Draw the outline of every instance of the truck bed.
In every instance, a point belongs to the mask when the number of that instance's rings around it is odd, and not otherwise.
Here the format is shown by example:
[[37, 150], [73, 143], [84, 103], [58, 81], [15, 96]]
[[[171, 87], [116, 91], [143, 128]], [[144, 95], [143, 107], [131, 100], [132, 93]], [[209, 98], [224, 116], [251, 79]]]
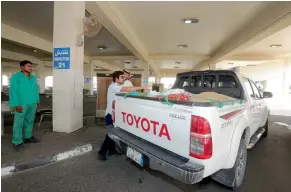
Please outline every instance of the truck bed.
[[[168, 100], [172, 102], [171, 103], [179, 105], [189, 106], [206, 107], [210, 107], [219, 106], [219, 103], [217, 102], [210, 102], [212, 101], [206, 102], [194, 102], [188, 101], [172, 100]], [[116, 96], [122, 96], [124, 97], [125, 95], [127, 99], [128, 98], [133, 98], [147, 100], [151, 101], [166, 102], [164, 98], [159, 99], [159, 98], [150, 97], [142, 96], [128, 95], [126, 96], [126, 93], [117, 93]], [[224, 101], [222, 102], [226, 105], [229, 105], [233, 103], [233, 101]]]

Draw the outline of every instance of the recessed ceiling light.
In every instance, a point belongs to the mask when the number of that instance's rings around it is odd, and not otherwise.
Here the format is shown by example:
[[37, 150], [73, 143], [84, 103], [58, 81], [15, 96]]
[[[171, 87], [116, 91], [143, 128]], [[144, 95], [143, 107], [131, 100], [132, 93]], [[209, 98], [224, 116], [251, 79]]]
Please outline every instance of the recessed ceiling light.
[[176, 68], [180, 68], [177, 66], [173, 67]]
[[38, 52], [35, 48], [33, 51], [34, 52], [36, 52], [34, 53]]
[[137, 66], [133, 66], [133, 68], [139, 68]]
[[233, 65], [235, 63], [228, 63], [229, 65]]
[[99, 46], [98, 47], [99, 50], [103, 50], [107, 49], [107, 47], [103, 45]]
[[175, 62], [175, 64], [181, 64], [181, 62]]
[[197, 23], [200, 21], [197, 19], [183, 19], [183, 22], [186, 24], [190, 24]]
[[130, 61], [126, 61], [125, 64], [130, 64]]
[[187, 48], [188, 46], [189, 45], [184, 45], [182, 44], [177, 46], [180, 48]]
[[280, 44], [274, 44], [270, 45], [271, 48], [275, 48], [282, 47], [282, 45]]

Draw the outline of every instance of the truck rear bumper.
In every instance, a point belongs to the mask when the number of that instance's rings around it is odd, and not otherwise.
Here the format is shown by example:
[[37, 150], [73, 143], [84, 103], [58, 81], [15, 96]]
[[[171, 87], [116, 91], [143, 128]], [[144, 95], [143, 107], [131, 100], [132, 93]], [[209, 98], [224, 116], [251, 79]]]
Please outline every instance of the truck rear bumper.
[[142, 153], [145, 159], [144, 164], [150, 168], [164, 173], [175, 179], [180, 181], [186, 184], [194, 184], [202, 180], [204, 171], [204, 165], [194, 164], [196, 163], [189, 162], [189, 159], [183, 157], [173, 153], [160, 147], [146, 141], [138, 137], [119, 128], [116, 128], [112, 126], [109, 126], [108, 129], [109, 130], [108, 135], [111, 139], [113, 139], [122, 151], [126, 151], [127, 147], [128, 146]]

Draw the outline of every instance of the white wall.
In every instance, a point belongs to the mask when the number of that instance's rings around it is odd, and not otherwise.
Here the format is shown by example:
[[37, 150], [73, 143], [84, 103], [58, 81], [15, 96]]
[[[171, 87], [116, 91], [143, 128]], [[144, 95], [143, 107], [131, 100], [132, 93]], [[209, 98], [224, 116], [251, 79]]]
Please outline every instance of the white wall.
[[283, 84], [284, 78], [283, 80], [284, 72], [284, 63], [283, 61], [279, 61], [277, 62], [267, 63], [262, 65], [252, 66], [240, 67], [240, 72], [248, 76], [253, 80], [255, 81], [259, 81], [266, 80], [267, 84], [266, 91], [271, 91], [274, 95], [274, 101], [276, 100], [277, 102], [282, 99], [283, 99]]
[[275, 61], [255, 66], [239, 67], [239, 72], [249, 77], [255, 81], [260, 81], [267, 80], [266, 91], [273, 92], [273, 98], [268, 101], [269, 104], [273, 112], [276, 110], [281, 110], [281, 112], [278, 111], [274, 113], [278, 113], [281, 115], [282, 110], [288, 110], [288, 114], [291, 115], [291, 96], [288, 92], [289, 80], [291, 72], [290, 63], [286, 61], [282, 60], [283, 61]]

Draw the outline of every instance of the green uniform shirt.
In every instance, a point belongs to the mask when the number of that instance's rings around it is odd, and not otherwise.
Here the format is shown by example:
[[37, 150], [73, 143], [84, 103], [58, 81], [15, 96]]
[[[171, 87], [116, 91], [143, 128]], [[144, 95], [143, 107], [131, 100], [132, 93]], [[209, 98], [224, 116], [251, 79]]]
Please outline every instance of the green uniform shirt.
[[39, 103], [39, 89], [35, 75], [31, 74], [29, 79], [23, 72], [18, 72], [13, 75], [10, 79], [10, 90], [9, 97], [10, 107], [23, 106], [21, 105], [34, 104]]

